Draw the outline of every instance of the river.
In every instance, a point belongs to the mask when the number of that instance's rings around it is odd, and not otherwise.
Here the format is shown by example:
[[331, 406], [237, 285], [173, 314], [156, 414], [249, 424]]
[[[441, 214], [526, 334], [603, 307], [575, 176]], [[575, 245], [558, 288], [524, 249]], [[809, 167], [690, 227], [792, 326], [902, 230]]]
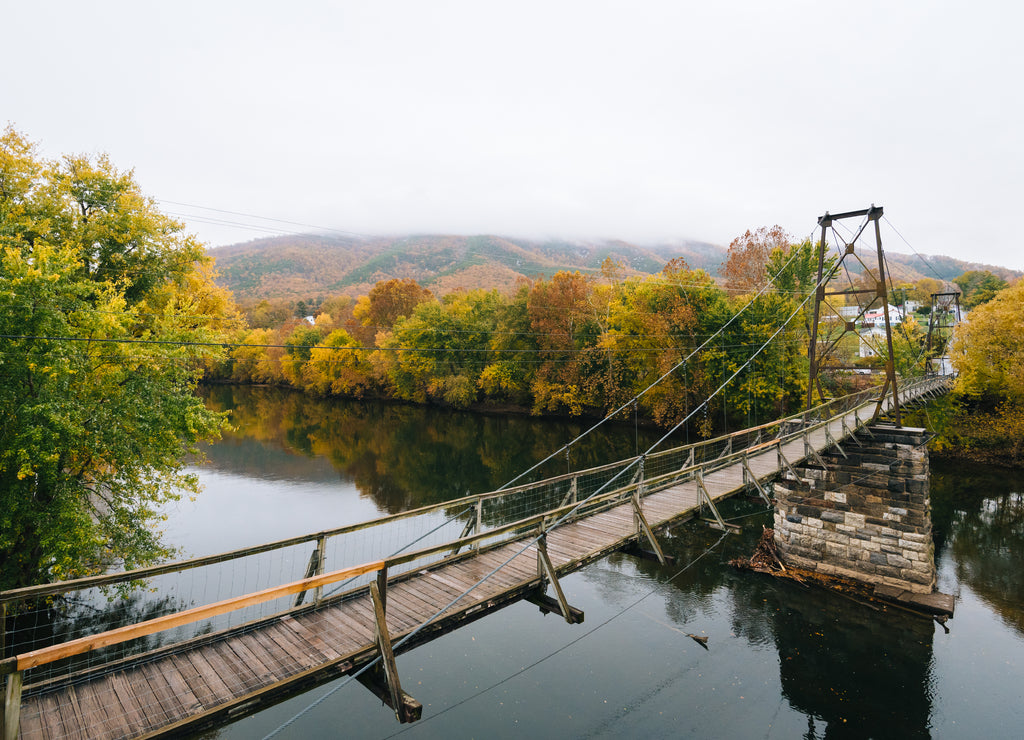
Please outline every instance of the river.
[[[1024, 472], [933, 460], [931, 486], [940, 590], [956, 596], [956, 616], [944, 627], [917, 617], [881, 612], [830, 593], [733, 569], [728, 560], [749, 554], [770, 516], [760, 502], [736, 499], [723, 506], [722, 515], [744, 526], [742, 535], [723, 535], [691, 521], [666, 534], [663, 545], [678, 563], [668, 567], [617, 553], [563, 579], [568, 600], [586, 614], [585, 623], [573, 626], [522, 601], [397, 658], [404, 689], [423, 704], [423, 719], [401, 726], [387, 708], [356, 682], [328, 684], [206, 735], [228, 739], [262, 737], [298, 738], [649, 737], [808, 738], [859, 737], [934, 738], [1018, 737], [1024, 722]], [[201, 555], [334, 526], [498, 487], [574, 437], [583, 424], [454, 412], [386, 404], [324, 401], [267, 389], [213, 388], [207, 400], [213, 408], [232, 410], [236, 430], [207, 450], [207, 462], [194, 467], [206, 490], [196, 501], [181, 501], [169, 511], [167, 537], [190, 555]], [[561, 455], [543, 474], [579, 469], [644, 450], [661, 435], [628, 423], [604, 427], [567, 460]], [[690, 636], [708, 637], [706, 648]]]

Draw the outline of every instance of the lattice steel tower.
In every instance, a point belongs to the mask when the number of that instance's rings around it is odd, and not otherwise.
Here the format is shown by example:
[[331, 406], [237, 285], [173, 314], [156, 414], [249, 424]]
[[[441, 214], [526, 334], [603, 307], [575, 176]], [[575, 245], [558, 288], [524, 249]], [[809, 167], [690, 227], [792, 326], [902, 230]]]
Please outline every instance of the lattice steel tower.
[[[867, 209], [834, 214], [826, 213], [817, 220], [822, 233], [818, 246], [818, 272], [809, 350], [809, 377], [807, 408], [813, 407], [815, 391], [823, 402], [825, 397], [820, 378], [822, 371], [856, 368], [850, 364], [843, 364], [842, 353], [850, 348], [842, 346], [840, 341], [850, 333], [857, 333], [859, 350], [885, 357], [885, 384], [875, 409], [875, 417], [879, 415], [884, 397], [892, 389], [894, 420], [899, 427], [902, 423], [893, 353], [891, 306], [889, 306], [885, 265], [879, 225], [883, 212], [882, 207], [873, 205]], [[857, 242], [870, 224], [874, 225], [876, 265], [867, 263], [857, 251]], [[835, 229], [836, 222], [859, 217], [863, 220], [850, 239], [844, 239]], [[826, 256], [830, 231], [840, 255], [833, 263]], [[848, 259], [857, 262], [863, 270], [855, 284], [846, 263]], [[845, 276], [849, 286], [841, 290], [827, 290], [839, 276]], [[859, 322], [862, 331], [856, 331]]]

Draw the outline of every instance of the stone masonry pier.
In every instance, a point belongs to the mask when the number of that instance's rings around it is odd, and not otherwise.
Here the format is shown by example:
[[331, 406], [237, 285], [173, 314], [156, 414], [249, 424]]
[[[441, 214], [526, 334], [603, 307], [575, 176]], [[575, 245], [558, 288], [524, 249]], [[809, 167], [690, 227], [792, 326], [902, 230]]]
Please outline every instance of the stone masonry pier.
[[929, 490], [929, 465], [926, 430], [873, 423], [842, 443], [842, 451], [834, 447], [796, 469], [798, 480], [789, 474], [775, 484], [775, 545], [784, 563], [823, 575], [847, 578], [874, 586], [877, 597], [910, 603], [934, 611], [952, 613], [952, 598], [935, 593], [936, 576]]

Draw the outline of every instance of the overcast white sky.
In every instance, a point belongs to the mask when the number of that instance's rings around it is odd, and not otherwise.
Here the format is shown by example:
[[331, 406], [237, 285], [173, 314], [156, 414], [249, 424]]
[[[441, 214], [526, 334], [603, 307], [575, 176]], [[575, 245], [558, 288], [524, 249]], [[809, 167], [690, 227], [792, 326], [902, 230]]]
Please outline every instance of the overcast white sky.
[[[1024, 269], [1016, 219], [1024, 198], [1023, 5], [1003, 0], [884, 2], [571, 2], [545, 1], [183, 2], [36, 2], [4, 0], [0, 124], [11, 123], [48, 154], [106, 152], [171, 213], [201, 216], [185, 220], [211, 246], [265, 236], [264, 232], [203, 222], [220, 219], [294, 231], [301, 228], [202, 209], [219, 209], [361, 233], [431, 232], [617, 238], [640, 242], [690, 238], [726, 245], [748, 228], [779, 223], [795, 236], [808, 236], [820, 214], [883, 205], [887, 220], [918, 250]], [[886, 249], [912, 251], [887, 226], [882, 229]]]

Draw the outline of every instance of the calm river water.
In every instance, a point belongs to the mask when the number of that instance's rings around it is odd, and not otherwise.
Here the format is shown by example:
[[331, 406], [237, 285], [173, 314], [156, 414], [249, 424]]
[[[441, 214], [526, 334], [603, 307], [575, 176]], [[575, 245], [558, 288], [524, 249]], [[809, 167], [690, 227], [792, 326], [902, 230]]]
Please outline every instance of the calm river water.
[[[882, 613], [832, 594], [733, 569], [726, 561], [749, 554], [769, 517], [758, 502], [735, 500], [722, 513], [745, 527], [742, 535], [723, 536], [694, 522], [678, 526], [664, 540], [679, 565], [664, 567], [617, 553], [563, 579], [569, 602], [585, 611], [585, 623], [571, 626], [523, 601], [397, 658], [404, 688], [424, 705], [422, 721], [399, 726], [392, 713], [357, 682], [328, 684], [207, 735], [226, 739], [263, 737], [458, 738], [533, 737], [640, 738], [688, 736], [734, 738], [1018, 738], [1024, 723], [1024, 473], [932, 461], [932, 490], [940, 590], [956, 595], [956, 615], [947, 634], [940, 625], [910, 616]], [[237, 431], [208, 450], [208, 463], [196, 468], [207, 490], [196, 502], [180, 502], [170, 513], [168, 538], [197, 556], [316, 530], [500, 486], [576, 435], [582, 425], [384, 405], [315, 401], [299, 395], [258, 389], [216, 388], [209, 392], [211, 406], [233, 409]], [[575, 470], [643, 450], [658, 435], [626, 424], [599, 434], [568, 462]], [[709, 637], [705, 649], [687, 634]], [[548, 473], [565, 472], [564, 457]]]

